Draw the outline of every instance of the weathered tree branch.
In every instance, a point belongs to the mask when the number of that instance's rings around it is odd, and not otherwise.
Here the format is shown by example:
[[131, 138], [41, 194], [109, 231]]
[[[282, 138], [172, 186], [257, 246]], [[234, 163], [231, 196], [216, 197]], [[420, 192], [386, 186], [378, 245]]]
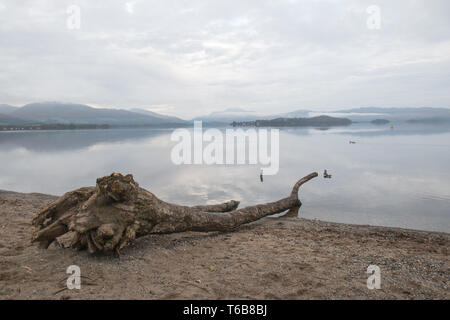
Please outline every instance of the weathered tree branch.
[[301, 185], [318, 175], [314, 172], [301, 179], [295, 184], [289, 197], [274, 202], [237, 209], [239, 202], [233, 200], [220, 204], [188, 207], [164, 202], [148, 191], [142, 188], [134, 181], [133, 176], [117, 173], [97, 179], [96, 187], [85, 187], [67, 193], [41, 210], [33, 220], [33, 224], [36, 228], [33, 237], [33, 242], [38, 242], [42, 248], [46, 248], [58, 237], [68, 232], [76, 232], [70, 247], [81, 249], [87, 248], [91, 253], [102, 251], [117, 251], [129, 244], [136, 238], [150, 234], [192, 231], [232, 231], [241, 225], [255, 221], [269, 215], [280, 213], [289, 210], [288, 214], [297, 214], [301, 203], [298, 197], [298, 190]]

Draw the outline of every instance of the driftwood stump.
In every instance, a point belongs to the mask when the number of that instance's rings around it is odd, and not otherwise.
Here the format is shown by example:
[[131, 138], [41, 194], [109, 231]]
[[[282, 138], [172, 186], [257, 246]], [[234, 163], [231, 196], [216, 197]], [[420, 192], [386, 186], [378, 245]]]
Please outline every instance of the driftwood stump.
[[317, 176], [315, 171], [301, 179], [294, 186], [289, 197], [274, 202], [237, 209], [239, 202], [233, 200], [220, 204], [214, 205], [184, 206], [164, 202], [148, 191], [140, 187], [131, 174], [124, 176], [118, 172], [98, 179], [95, 187], [84, 187], [67, 193], [41, 210], [32, 221], [35, 228], [32, 241], [39, 243], [41, 247], [46, 248], [58, 237], [72, 231], [74, 235], [70, 246], [79, 249], [88, 249], [90, 253], [113, 251], [119, 253], [120, 249], [131, 243], [135, 238], [156, 233], [171, 233], [187, 231], [231, 231], [243, 224], [249, 223], [270, 215], [290, 210], [287, 214], [296, 214], [301, 205], [298, 196], [298, 189], [304, 183]]

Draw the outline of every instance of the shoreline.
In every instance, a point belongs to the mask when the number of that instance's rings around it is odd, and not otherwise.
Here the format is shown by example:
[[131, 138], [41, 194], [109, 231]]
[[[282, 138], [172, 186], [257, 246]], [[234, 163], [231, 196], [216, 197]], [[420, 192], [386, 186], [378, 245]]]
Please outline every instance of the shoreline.
[[[298, 217], [298, 219], [302, 219], [321, 223], [325, 223], [341, 225], [351, 227], [358, 227], [379, 228], [383, 228], [388, 229], [394, 231], [408, 231], [417, 232], [432, 233], [448, 235], [450, 236], [450, 232], [431, 230], [419, 229], [402, 227], [394, 226], [378, 225], [362, 224], [352, 223], [333, 221], [324, 220], [313, 218], [308, 218]], [[40, 197], [48, 199], [52, 202], [64, 194], [56, 195], [37, 192], [23, 192], [8, 190], [0, 189], [0, 205], [2, 195], [6, 195], [10, 194], [12, 196], [18, 195], [22, 195], [26, 197]], [[278, 218], [278, 214], [274, 216], [269, 216], [266, 218]], [[244, 206], [239, 206], [240, 209]]]
[[[31, 220], [40, 208], [58, 197], [39, 193], [21, 193], [0, 190], [0, 299], [363, 299], [450, 299], [448, 284], [450, 279], [449, 233], [388, 227], [349, 224], [299, 218], [269, 217], [242, 227], [231, 233], [200, 233], [188, 232], [164, 235], [151, 235], [138, 239], [130, 246], [124, 249], [120, 259], [105, 255], [91, 256], [86, 252], [64, 249], [52, 244], [48, 250], [43, 250], [30, 243], [32, 229]], [[64, 290], [67, 267], [73, 264], [80, 266], [82, 276], [86, 277], [81, 290]], [[374, 264], [381, 268], [381, 290], [371, 290], [367, 288], [367, 267]]]

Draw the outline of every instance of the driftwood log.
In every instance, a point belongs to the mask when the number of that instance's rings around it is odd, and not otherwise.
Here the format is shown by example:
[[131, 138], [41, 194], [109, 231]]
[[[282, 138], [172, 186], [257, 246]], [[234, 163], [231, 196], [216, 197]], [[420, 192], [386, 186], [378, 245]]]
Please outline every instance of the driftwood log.
[[184, 206], [164, 202], [148, 191], [142, 188], [134, 181], [133, 176], [116, 173], [97, 179], [96, 187], [86, 187], [68, 192], [41, 210], [32, 221], [35, 228], [32, 241], [39, 243], [41, 247], [46, 248], [59, 237], [69, 232], [74, 234], [70, 247], [81, 249], [88, 249], [90, 253], [112, 251], [118, 254], [120, 249], [128, 245], [136, 238], [150, 234], [192, 231], [208, 232], [213, 231], [232, 231], [241, 225], [255, 221], [269, 215], [280, 213], [289, 210], [287, 215], [296, 215], [301, 205], [298, 195], [298, 189], [304, 183], [317, 176], [315, 172], [300, 179], [294, 186], [291, 193], [288, 197], [274, 202], [237, 209], [239, 202], [233, 200], [220, 204], [214, 205]]

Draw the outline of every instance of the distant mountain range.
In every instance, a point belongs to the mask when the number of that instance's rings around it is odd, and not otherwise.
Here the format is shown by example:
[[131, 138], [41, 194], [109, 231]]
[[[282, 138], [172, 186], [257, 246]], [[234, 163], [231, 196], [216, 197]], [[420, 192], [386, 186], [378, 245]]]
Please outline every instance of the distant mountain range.
[[197, 121], [210, 122], [228, 124], [232, 123], [234, 121], [250, 121], [262, 119], [270, 119], [274, 117], [274, 115], [266, 115], [252, 111], [239, 108], [230, 108], [223, 111], [219, 111], [213, 112], [208, 115], [200, 116], [191, 120]]
[[336, 111], [337, 114], [342, 115], [354, 121], [369, 121], [382, 118], [391, 121], [399, 121], [418, 120], [419, 122], [423, 119], [438, 118], [445, 118], [450, 119], [450, 109], [446, 108], [421, 107], [419, 108], [396, 108], [367, 107], [363, 108], [355, 108], [344, 110]]
[[17, 107], [5, 104], [0, 104], [0, 114], [7, 114], [11, 113], [19, 108]]
[[364, 108], [355, 108], [332, 111], [314, 111], [306, 109], [301, 109], [286, 113], [264, 114], [259, 114], [255, 112], [239, 109], [228, 109], [218, 112], [214, 112], [206, 116], [194, 118], [194, 120], [201, 120], [209, 122], [225, 123], [254, 121], [259, 120], [271, 120], [279, 118], [304, 118], [322, 116], [338, 117], [350, 119], [354, 122], [369, 122], [382, 119], [392, 122], [416, 122], [431, 123], [433, 119], [441, 119], [441, 123], [448, 122], [442, 118], [450, 120], [450, 109], [444, 108], [431, 108], [427, 107], [419, 108], [392, 108], [370, 107]]
[[163, 115], [158, 113], [143, 109], [135, 108], [133, 108], [129, 110], [129, 111], [140, 114], [157, 118], [169, 123], [186, 123], [187, 121], [180, 118], [171, 116]]
[[31, 125], [32, 123], [32, 122], [22, 119], [11, 116], [7, 114], [0, 113], [0, 125]]
[[421, 123], [428, 124], [441, 124], [450, 123], [450, 109], [444, 108], [389, 108], [371, 107], [344, 109], [335, 111], [319, 112], [305, 109], [301, 109], [286, 113], [263, 114], [253, 111], [237, 108], [233, 108], [214, 112], [208, 115], [197, 117], [189, 121], [176, 117], [164, 115], [143, 109], [136, 108], [128, 110], [119, 109], [94, 108], [87, 105], [79, 104], [52, 102], [44, 102], [40, 103], [32, 103], [21, 107], [17, 107], [5, 104], [0, 104], [0, 126], [56, 125], [105, 125], [113, 127], [172, 127], [189, 126], [195, 120], [202, 120], [206, 126], [213, 126], [228, 125], [234, 122], [244, 122], [260, 120], [272, 120], [280, 118], [307, 118], [321, 116], [326, 116], [350, 119], [354, 122], [369, 122], [379, 119], [395, 122]]
[[162, 115], [142, 109], [134, 109], [134, 111], [118, 109], [109, 109], [93, 108], [89, 106], [80, 104], [72, 104], [53, 102], [46, 102], [44, 103], [36, 103], [28, 104], [22, 107], [14, 107], [7, 105], [0, 105], [0, 124], [6, 125], [43, 124], [91, 124], [117, 126], [154, 126], [161, 127], [178, 126], [187, 124], [188, 122], [179, 118]]

